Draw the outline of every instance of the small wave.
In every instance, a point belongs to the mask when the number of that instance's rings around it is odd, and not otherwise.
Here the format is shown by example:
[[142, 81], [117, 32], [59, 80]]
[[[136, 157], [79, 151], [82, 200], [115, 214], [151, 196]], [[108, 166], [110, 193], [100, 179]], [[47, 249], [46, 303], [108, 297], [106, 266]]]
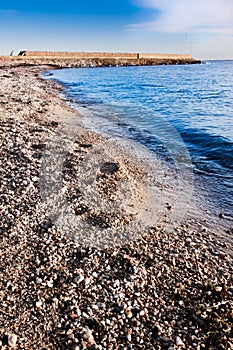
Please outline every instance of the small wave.
[[[219, 165], [227, 169], [233, 169], [233, 143], [227, 139], [223, 137], [215, 135], [211, 135], [203, 131], [196, 129], [187, 129], [189, 130], [182, 131], [181, 135], [185, 142], [188, 144], [191, 151], [195, 152], [196, 156], [199, 155], [198, 159], [200, 160], [201, 164], [204, 162], [214, 162]], [[204, 156], [204, 160], [202, 160]]]

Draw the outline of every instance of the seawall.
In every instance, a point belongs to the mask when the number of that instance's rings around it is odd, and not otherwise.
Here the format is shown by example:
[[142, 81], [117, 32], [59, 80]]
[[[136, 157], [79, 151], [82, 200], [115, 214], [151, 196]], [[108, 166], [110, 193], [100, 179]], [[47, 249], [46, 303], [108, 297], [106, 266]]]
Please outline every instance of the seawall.
[[57, 52], [35, 51], [21, 51], [18, 56], [0, 56], [0, 65], [10, 64], [11, 65], [49, 65], [56, 66], [60, 68], [71, 67], [91, 67], [114, 66], [156, 65], [179, 64], [190, 64], [201, 63], [201, 61], [194, 59], [191, 55], [177, 54], [130, 53], [120, 53], [98, 52]]

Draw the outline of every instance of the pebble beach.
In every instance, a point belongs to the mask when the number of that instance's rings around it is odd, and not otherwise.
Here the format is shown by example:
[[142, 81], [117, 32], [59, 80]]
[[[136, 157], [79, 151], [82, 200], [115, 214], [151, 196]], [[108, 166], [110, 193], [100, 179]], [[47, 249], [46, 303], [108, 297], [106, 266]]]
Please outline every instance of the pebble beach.
[[[43, 206], [40, 189], [40, 171], [42, 156], [48, 141], [60, 126], [81, 116], [60, 98], [62, 87], [52, 81], [40, 79], [40, 74], [51, 67], [40, 65], [16, 65], [5, 61], [0, 64], [0, 121], [1, 137], [0, 170], [1, 174], [0, 191], [1, 200], [0, 245], [0, 348], [51, 350], [112, 349], [168, 349], [233, 349], [233, 269], [232, 230], [225, 231], [218, 226], [218, 234], [194, 219], [184, 220], [171, 231], [165, 230], [162, 224], [152, 226], [127, 244], [99, 249], [76, 241], [66, 231], [56, 227]], [[77, 216], [82, 215], [94, 225], [107, 225], [110, 230], [116, 223], [121, 224], [121, 219], [127, 221], [129, 217], [104, 218], [90, 211], [80, 199], [79, 185], [75, 178], [83, 158], [98, 147], [108, 147], [108, 140], [82, 127], [68, 156], [63, 175], [67, 199]], [[128, 160], [107, 164], [99, 185], [106, 200], [111, 200], [118, 183], [123, 178], [134, 184], [140, 198], [140, 171]], [[171, 209], [167, 203], [165, 213]]]

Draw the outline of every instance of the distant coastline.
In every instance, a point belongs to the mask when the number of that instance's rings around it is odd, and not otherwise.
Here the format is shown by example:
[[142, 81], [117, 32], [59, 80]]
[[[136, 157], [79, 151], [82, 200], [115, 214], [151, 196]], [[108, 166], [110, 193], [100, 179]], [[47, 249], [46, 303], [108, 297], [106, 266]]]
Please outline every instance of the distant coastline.
[[73, 67], [96, 67], [119, 66], [132, 66], [155, 65], [201, 64], [201, 61], [194, 59], [191, 55], [181, 54], [166, 54], [144, 53], [122, 53], [100, 52], [64, 52], [42, 51], [21, 51], [17, 56], [0, 56], [0, 61], [3, 66], [5, 61], [6, 62], [16, 65], [52, 65], [60, 68]]

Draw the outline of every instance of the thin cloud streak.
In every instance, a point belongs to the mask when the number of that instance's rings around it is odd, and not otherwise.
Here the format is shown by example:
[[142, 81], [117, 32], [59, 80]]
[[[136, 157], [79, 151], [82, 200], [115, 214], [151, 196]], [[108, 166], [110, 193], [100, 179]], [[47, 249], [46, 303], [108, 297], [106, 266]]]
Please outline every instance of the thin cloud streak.
[[6, 17], [11, 17], [19, 13], [19, 11], [17, 10], [8, 10], [0, 9], [0, 15], [2, 15]]
[[162, 0], [134, 0], [134, 2], [137, 6], [149, 8], [155, 11], [155, 20], [141, 23], [130, 24], [126, 28], [128, 31], [142, 29], [152, 31], [168, 32], [179, 33], [183, 32], [204, 33], [233, 33], [233, 0]]

